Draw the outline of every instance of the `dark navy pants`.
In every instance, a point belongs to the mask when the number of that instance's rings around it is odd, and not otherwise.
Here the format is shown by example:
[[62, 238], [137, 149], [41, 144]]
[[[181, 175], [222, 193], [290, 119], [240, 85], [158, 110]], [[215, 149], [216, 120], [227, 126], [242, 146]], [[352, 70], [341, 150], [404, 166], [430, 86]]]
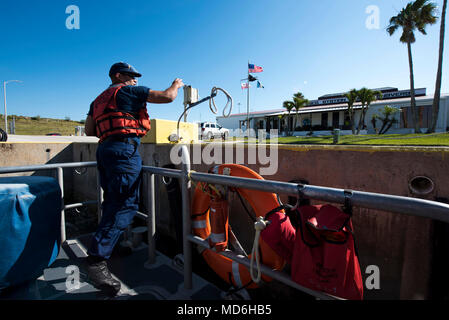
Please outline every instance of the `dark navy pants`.
[[104, 200], [102, 204], [102, 217], [87, 254], [96, 258], [109, 259], [114, 247], [122, 233], [131, 222], [138, 209], [139, 197], [139, 187], [141, 179], [142, 165], [142, 161], [137, 149], [138, 146], [125, 142], [111, 140], [107, 140], [99, 144], [96, 154], [101, 186], [104, 192]]

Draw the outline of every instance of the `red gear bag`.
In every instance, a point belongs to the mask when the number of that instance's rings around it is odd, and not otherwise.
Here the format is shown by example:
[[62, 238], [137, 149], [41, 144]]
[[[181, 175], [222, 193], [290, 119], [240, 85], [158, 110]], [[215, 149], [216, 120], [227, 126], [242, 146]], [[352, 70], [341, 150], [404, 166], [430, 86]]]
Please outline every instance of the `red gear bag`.
[[351, 216], [333, 205], [316, 205], [314, 206], [301, 206], [295, 211], [299, 216], [299, 227], [296, 234], [292, 258], [291, 271], [292, 280], [303, 286], [346, 299], [363, 300], [363, 281], [355, 244]]

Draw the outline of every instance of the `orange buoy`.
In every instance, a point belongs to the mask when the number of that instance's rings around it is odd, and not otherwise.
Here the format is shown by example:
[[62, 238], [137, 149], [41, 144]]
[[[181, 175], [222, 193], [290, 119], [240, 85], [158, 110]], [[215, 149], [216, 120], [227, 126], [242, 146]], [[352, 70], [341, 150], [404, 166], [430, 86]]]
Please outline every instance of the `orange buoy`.
[[[223, 199], [217, 202], [217, 198], [201, 183], [201, 187], [197, 187], [194, 194], [191, 213], [193, 233], [203, 239], [208, 239], [209, 243], [214, 244], [216, 249], [205, 249], [201, 254], [210, 267], [225, 281], [236, 287], [256, 288], [259, 286], [252, 281], [250, 273], [247, 267], [216, 252], [223, 250], [227, 245], [227, 237], [228, 226], [227, 217], [223, 219], [227, 204], [223, 204]], [[262, 191], [240, 188], [235, 188], [235, 191], [239, 193], [252, 207], [257, 217], [264, 217], [266, 213], [280, 206], [275, 194]], [[236, 164], [224, 164], [211, 168], [212, 173], [263, 180], [263, 177], [247, 167]], [[281, 270], [285, 264], [285, 260], [272, 249], [260, 237], [259, 242], [259, 247], [261, 251], [261, 263], [269, 267], [274, 270]], [[214, 239], [216, 240], [225, 240], [220, 243], [211, 238], [212, 229], [224, 231], [227, 236]], [[220, 214], [217, 219], [211, 218], [211, 209], [220, 210]], [[271, 281], [272, 279], [262, 274], [262, 279], [267, 282]], [[217, 225], [211, 228], [211, 221]]]

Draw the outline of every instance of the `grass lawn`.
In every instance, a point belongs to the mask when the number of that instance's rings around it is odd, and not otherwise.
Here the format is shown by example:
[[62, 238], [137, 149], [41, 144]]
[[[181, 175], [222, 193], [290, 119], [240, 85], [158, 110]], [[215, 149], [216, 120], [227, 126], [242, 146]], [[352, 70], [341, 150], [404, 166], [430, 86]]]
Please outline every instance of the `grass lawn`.
[[[338, 145], [388, 145], [423, 146], [449, 146], [449, 132], [444, 133], [424, 134], [401, 134], [371, 135], [347, 135], [341, 136]], [[318, 136], [316, 137], [278, 137], [278, 144], [318, 144], [333, 145], [333, 136]], [[266, 142], [270, 142], [268, 138]]]
[[[397, 134], [375, 135], [345, 135], [340, 137], [339, 145], [388, 145], [421, 146], [449, 146], [449, 132], [444, 133], [424, 134]], [[35, 117], [15, 116], [16, 120], [15, 124], [16, 128], [16, 134], [21, 135], [45, 135], [49, 133], [59, 133], [62, 135], [75, 135], [75, 126], [83, 126], [82, 122], [73, 121], [66, 119], [54, 119]], [[333, 145], [333, 136], [329, 136], [303, 137], [278, 137], [278, 144], [300, 144]], [[252, 139], [248, 142], [247, 138], [234, 138], [232, 140], [238, 143], [253, 143]], [[0, 114], [0, 127], [3, 127], [3, 116]], [[12, 116], [7, 119], [12, 121]], [[215, 139], [215, 141], [221, 141], [221, 139]]]
[[[45, 135], [49, 133], [59, 133], [64, 136], [75, 135], [75, 126], [85, 126], [82, 123], [75, 121], [59, 119], [54, 119], [35, 117], [15, 116], [15, 133], [18, 135]], [[0, 116], [0, 124], [2, 129], [4, 129], [3, 124], [4, 123], [3, 116]], [[8, 122], [12, 121], [12, 116], [8, 116]]]

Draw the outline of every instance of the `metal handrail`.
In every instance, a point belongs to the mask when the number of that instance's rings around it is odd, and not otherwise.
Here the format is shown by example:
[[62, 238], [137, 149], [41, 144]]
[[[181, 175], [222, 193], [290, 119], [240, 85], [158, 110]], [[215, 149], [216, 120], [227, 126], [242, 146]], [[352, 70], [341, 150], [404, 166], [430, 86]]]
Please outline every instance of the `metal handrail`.
[[[449, 204], [416, 198], [360, 191], [309, 185], [301, 186], [301, 192], [303, 196], [310, 199], [321, 200], [336, 203], [345, 203], [345, 199], [350, 192], [351, 203], [355, 206], [403, 214], [418, 216], [438, 220], [449, 223]], [[298, 197], [298, 184], [271, 180], [259, 180], [248, 178], [211, 174], [189, 171], [188, 175], [192, 181], [205, 182], [213, 184], [219, 184], [232, 187], [243, 188]], [[176, 178], [182, 178], [182, 170], [161, 168], [144, 166], [144, 170], [151, 173]]]
[[268, 180], [259, 180], [248, 178], [234, 177], [222, 175], [214, 175], [196, 172], [191, 172], [190, 176], [192, 180], [235, 187], [264, 191], [298, 197], [298, 190], [306, 198], [326, 201], [336, 203], [344, 203], [348, 193], [353, 205], [366, 208], [424, 217], [438, 220], [449, 223], [449, 205], [444, 203], [421, 199], [399, 196], [334, 188], [309, 185], [300, 186], [300, 190], [298, 184]]
[[[416, 198], [350, 190], [352, 194], [351, 199], [353, 205], [371, 209], [376, 209], [383, 208], [379, 210], [430, 218], [449, 223], [449, 204]], [[258, 180], [240, 177], [236, 177], [189, 171], [190, 178], [194, 181], [212, 183], [235, 187], [264, 191], [292, 196], [298, 196], [298, 184], [271, 180]], [[300, 192], [307, 198], [337, 203], [344, 203], [345, 198], [345, 194], [348, 190], [335, 188], [309, 185], [303, 185]], [[39, 165], [25, 166], [0, 167], [0, 174], [37, 171], [48, 170], [62, 168], [96, 167], [96, 161], [85, 162], [60, 163]], [[175, 178], [182, 178], [182, 170], [147, 166], [141, 168], [148, 173]], [[73, 208], [96, 203], [93, 201], [82, 202], [82, 203], [66, 205], [65, 209]]]
[[93, 167], [97, 165], [98, 164], [94, 161], [90, 161], [92, 162], [79, 162], [63, 163], [45, 164], [41, 165], [21, 166], [4, 167], [0, 167], [0, 174], [35, 171], [46, 170], [61, 168], [87, 167]]

